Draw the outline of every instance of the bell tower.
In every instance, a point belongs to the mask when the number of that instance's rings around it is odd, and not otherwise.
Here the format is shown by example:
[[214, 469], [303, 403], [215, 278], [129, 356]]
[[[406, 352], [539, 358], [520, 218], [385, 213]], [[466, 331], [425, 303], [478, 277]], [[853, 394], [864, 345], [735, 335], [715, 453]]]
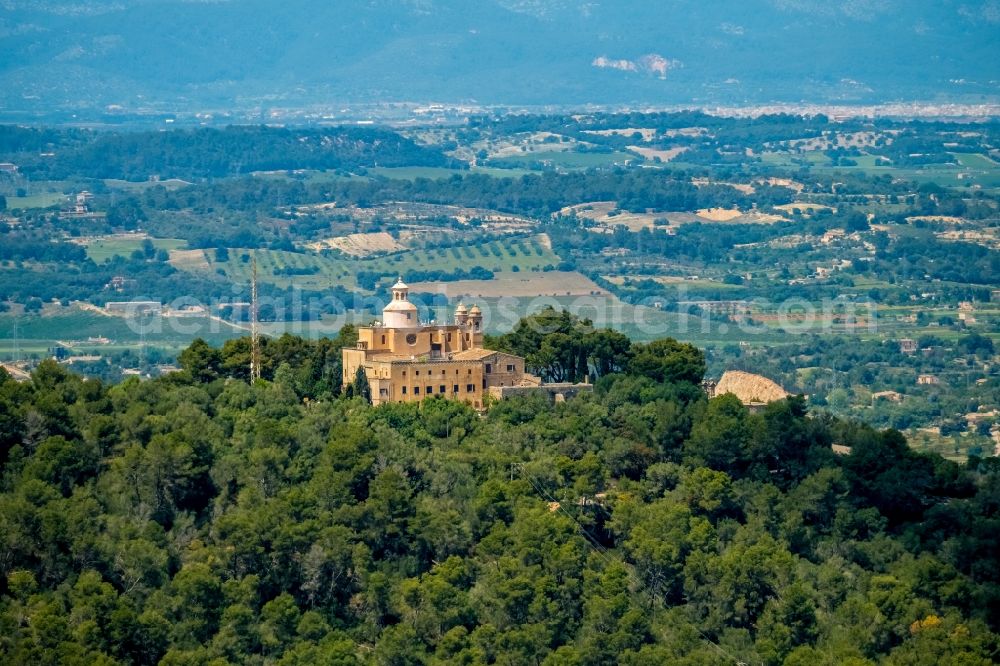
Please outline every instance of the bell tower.
[[483, 332], [483, 316], [480, 307], [474, 304], [468, 312], [467, 327], [471, 335], [472, 348], [482, 348]]
[[392, 297], [390, 302], [383, 310], [383, 325], [388, 328], [414, 328], [419, 326], [419, 320], [416, 306], [410, 302], [408, 297], [409, 287], [400, 279], [391, 287]]

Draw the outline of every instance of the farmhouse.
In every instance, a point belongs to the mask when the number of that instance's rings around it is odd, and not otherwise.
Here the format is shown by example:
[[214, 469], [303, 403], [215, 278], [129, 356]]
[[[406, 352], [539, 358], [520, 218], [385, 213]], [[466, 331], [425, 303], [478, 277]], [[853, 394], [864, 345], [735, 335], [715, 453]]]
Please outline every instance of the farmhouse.
[[511, 387], [541, 387], [541, 380], [525, 372], [525, 361], [520, 357], [483, 348], [482, 314], [478, 306], [457, 306], [454, 324], [420, 323], [416, 306], [408, 298], [409, 287], [400, 280], [392, 288], [392, 300], [383, 310], [382, 321], [360, 329], [357, 347], [343, 349], [343, 381], [345, 386], [353, 381], [359, 369], [363, 369], [369, 384], [373, 404], [419, 401], [427, 397], [437, 396], [466, 402], [479, 410], [483, 407], [485, 395], [492, 394], [503, 398], [502, 388]]
[[75, 203], [72, 208], [59, 212], [60, 219], [102, 219], [107, 215], [104, 213], [94, 212], [89, 210], [88, 203], [92, 200], [93, 196], [89, 191], [82, 191], [75, 196]]

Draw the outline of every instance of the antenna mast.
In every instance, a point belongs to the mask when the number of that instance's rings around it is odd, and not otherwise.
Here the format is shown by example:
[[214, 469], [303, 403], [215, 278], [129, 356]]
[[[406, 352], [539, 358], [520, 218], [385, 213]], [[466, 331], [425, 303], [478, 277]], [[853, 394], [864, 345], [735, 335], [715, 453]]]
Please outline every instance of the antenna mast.
[[257, 279], [257, 267], [256, 256], [252, 257], [251, 310], [251, 349], [250, 372], [250, 382], [252, 384], [261, 378], [261, 365], [258, 324], [258, 302]]

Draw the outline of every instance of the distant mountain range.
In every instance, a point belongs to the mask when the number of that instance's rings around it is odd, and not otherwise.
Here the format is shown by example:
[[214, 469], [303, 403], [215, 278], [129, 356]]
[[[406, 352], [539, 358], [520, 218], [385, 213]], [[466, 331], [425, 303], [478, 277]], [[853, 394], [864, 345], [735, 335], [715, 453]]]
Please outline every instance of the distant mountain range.
[[951, 99], [969, 102], [1000, 96], [1000, 0], [462, 0], [0, 0], [0, 114], [47, 109], [157, 108], [175, 110], [264, 105], [293, 106], [384, 101], [473, 101], [484, 104], [692, 104], [786, 102], [875, 102], [904, 99]]

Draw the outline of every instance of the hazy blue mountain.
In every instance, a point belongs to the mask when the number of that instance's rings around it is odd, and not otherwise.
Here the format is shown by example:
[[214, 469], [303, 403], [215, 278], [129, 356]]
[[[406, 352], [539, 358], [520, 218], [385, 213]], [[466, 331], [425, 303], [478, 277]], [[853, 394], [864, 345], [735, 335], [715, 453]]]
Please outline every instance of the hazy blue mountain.
[[1000, 92], [1000, 1], [996, 0], [561, 0], [98, 0], [94, 1], [0, 0], [0, 111], [120, 104], [130, 108], [152, 103], [187, 109], [264, 101], [274, 105], [379, 100], [427, 100], [517, 104], [642, 102], [649, 103], [930, 99], [944, 95], [972, 100]]

